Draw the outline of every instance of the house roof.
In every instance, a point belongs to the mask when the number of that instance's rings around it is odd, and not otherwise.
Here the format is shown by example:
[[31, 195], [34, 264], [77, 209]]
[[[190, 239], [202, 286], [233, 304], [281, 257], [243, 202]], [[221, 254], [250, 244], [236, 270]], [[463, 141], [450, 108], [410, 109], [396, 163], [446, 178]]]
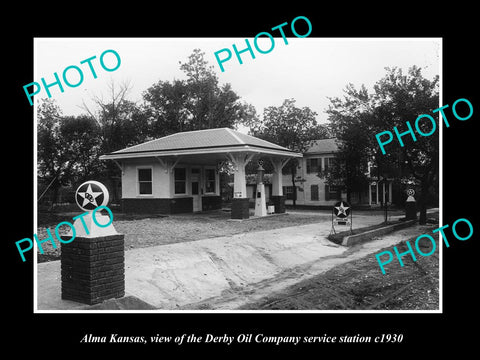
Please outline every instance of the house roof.
[[336, 138], [329, 138], [327, 139], [315, 140], [311, 142], [311, 143], [308, 149], [305, 153], [307, 155], [316, 154], [329, 153], [333, 153], [338, 151], [338, 142]]
[[100, 160], [156, 156], [185, 155], [192, 155], [210, 153], [244, 151], [248, 151], [293, 157], [301, 157], [301, 155], [281, 146], [228, 128], [217, 128], [215, 129], [209, 129], [177, 133], [136, 145], [101, 156]]

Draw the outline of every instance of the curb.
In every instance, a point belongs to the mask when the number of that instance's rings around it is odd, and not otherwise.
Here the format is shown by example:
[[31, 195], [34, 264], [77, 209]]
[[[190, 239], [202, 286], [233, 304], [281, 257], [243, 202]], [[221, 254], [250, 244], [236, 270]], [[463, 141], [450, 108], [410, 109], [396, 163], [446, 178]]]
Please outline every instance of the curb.
[[406, 228], [415, 224], [416, 224], [417, 220], [407, 220], [399, 223], [368, 231], [358, 234], [348, 236], [344, 238], [342, 242], [342, 246], [352, 246], [364, 242], [371, 241], [375, 236], [384, 235], [400, 229]]

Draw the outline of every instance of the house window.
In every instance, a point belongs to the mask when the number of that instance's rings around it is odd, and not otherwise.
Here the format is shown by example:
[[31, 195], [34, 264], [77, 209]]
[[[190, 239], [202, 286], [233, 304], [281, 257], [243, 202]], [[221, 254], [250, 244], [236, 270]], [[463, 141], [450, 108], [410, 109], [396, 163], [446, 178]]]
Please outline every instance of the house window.
[[373, 204], [377, 204], [377, 183], [373, 184], [372, 183], [370, 188], [371, 190], [371, 203]]
[[293, 200], [294, 196], [294, 187], [292, 186], [284, 186], [283, 188], [283, 192], [286, 196], [286, 199], [289, 200]]
[[339, 200], [341, 195], [341, 191], [339, 187], [338, 186], [330, 185], [325, 185], [325, 199], [326, 201], [331, 200]]
[[330, 170], [333, 164], [334, 158], [332, 157], [328, 157], [330, 158], [324, 158], [324, 171], [327, 172]]
[[186, 192], [186, 169], [184, 168], [175, 168], [174, 171], [174, 178], [175, 186], [174, 184], [175, 194], [185, 194]]
[[216, 182], [215, 169], [205, 169], [205, 192], [208, 193], [215, 193], [216, 191]]
[[311, 185], [311, 201], [318, 201], [319, 199], [319, 186], [317, 185]]
[[152, 169], [150, 168], [138, 168], [138, 186], [139, 194], [142, 195], [152, 195]]
[[321, 163], [321, 159], [319, 158], [307, 158], [306, 161], [307, 172], [308, 174], [312, 173], [316, 173], [320, 172]]

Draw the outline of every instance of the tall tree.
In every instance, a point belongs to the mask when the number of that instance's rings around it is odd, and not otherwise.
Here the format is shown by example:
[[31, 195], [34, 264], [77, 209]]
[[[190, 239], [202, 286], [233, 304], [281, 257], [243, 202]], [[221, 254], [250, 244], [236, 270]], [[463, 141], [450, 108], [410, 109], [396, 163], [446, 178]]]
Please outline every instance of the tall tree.
[[68, 158], [70, 165], [66, 170], [66, 176], [71, 184], [78, 184], [92, 177], [98, 176], [101, 171], [101, 164], [98, 160], [100, 153], [101, 146], [100, 129], [98, 123], [92, 118], [86, 115], [81, 115], [76, 117], [72, 116], [62, 118], [60, 125], [60, 140], [65, 158]]
[[[399, 142], [393, 141], [388, 146], [387, 154], [382, 155], [374, 134], [388, 130], [393, 132], [393, 127], [397, 127], [400, 133], [407, 130], [406, 120], [413, 124], [418, 116], [422, 114], [428, 114], [435, 117], [438, 125], [438, 116], [431, 111], [439, 107], [438, 76], [431, 80], [424, 78], [420, 67], [412, 66], [405, 75], [401, 68], [386, 68], [387, 74], [374, 85], [374, 92], [369, 94], [364, 87], [357, 91], [352, 85], [348, 85], [343, 99], [335, 98], [331, 99], [331, 105], [328, 111], [332, 130], [337, 138], [345, 144], [339, 154], [352, 164], [360, 160], [365, 165], [369, 160], [376, 165], [378, 179], [387, 174], [405, 180], [413, 178], [421, 190], [418, 198], [420, 207], [420, 223], [426, 223], [426, 209], [427, 201], [434, 189], [438, 187], [438, 166], [439, 152], [438, 131], [427, 137], [418, 136], [416, 142], [406, 136], [402, 137], [406, 146], [400, 146]], [[419, 124], [423, 133], [429, 133], [432, 125], [427, 122], [423, 122]], [[351, 180], [356, 178], [352, 175]]]
[[[92, 99], [95, 105], [93, 108], [88, 108], [84, 102], [83, 107], [85, 111], [97, 122], [100, 139], [100, 155], [108, 153], [130, 146], [140, 143], [148, 139], [150, 132], [148, 120], [148, 114], [144, 112], [142, 108], [135, 103], [126, 98], [130, 90], [130, 86], [128, 82], [116, 84], [113, 81], [109, 84], [108, 91], [105, 95], [95, 96]], [[116, 190], [119, 182], [120, 171], [117, 165], [113, 162], [100, 162], [102, 170], [101, 176], [107, 184], [111, 191], [111, 197], [115, 202], [117, 194]]]
[[230, 84], [219, 85], [218, 78], [213, 69], [204, 58], [204, 53], [199, 49], [195, 49], [186, 62], [180, 64], [180, 69], [186, 74], [186, 80], [160, 81], [153, 85], [144, 92], [143, 97], [146, 103], [145, 110], [150, 120], [153, 137], [158, 137], [178, 132], [223, 127], [233, 127], [250, 119], [255, 116], [254, 108], [240, 100], [239, 96], [233, 91]]
[[189, 112], [186, 107], [187, 97], [187, 87], [185, 82], [180, 80], [175, 80], [172, 82], [164, 81], [160, 81], [153, 85], [144, 92], [143, 97], [146, 103], [143, 110], [149, 120], [150, 129], [149, 134], [152, 138], [165, 136], [173, 133], [191, 130]]
[[371, 148], [372, 143], [371, 134], [368, 125], [368, 117], [371, 116], [370, 101], [370, 97], [366, 88], [363, 85], [360, 90], [356, 90], [352, 84], [348, 84], [343, 99], [337, 98], [328, 98], [331, 102], [327, 111], [330, 128], [337, 140], [338, 147], [338, 151], [335, 155], [335, 160], [331, 165], [327, 173], [319, 173], [319, 177], [326, 178], [326, 183], [346, 192], [347, 196], [347, 201], [350, 202], [352, 193], [357, 191], [360, 195], [368, 183], [367, 175], [368, 167], [368, 162], [372, 159]]
[[[374, 106], [373, 126], [375, 130], [374, 134], [387, 130], [392, 130], [396, 125], [401, 133], [406, 130], [406, 120], [413, 124], [419, 115], [428, 114], [436, 119], [437, 127], [439, 127], [439, 116], [431, 112], [439, 107], [439, 77], [435, 76], [432, 81], [424, 78], [419, 67], [412, 66], [405, 75], [400, 68], [387, 68], [387, 75], [374, 85], [375, 95], [373, 99]], [[420, 189], [419, 199], [420, 213], [419, 224], [426, 224], [427, 201], [434, 189], [438, 188], [439, 156], [439, 130], [427, 137], [419, 136], [416, 142], [408, 139], [408, 135], [403, 137], [405, 146], [401, 147], [399, 142], [392, 142], [392, 146], [388, 146], [387, 155], [382, 155], [377, 143], [375, 158], [379, 160], [379, 164], [392, 165], [402, 171], [404, 177], [414, 177]], [[423, 133], [428, 133], [433, 127], [427, 120], [419, 125]]]
[[62, 112], [53, 99], [42, 99], [39, 103], [37, 110], [37, 169], [39, 179], [43, 179], [47, 185], [52, 189], [53, 196], [52, 207], [55, 202], [57, 197], [59, 188], [65, 183], [65, 171], [69, 164], [69, 162], [61, 148], [60, 135], [59, 127]]
[[102, 152], [107, 153], [121, 149], [136, 144], [145, 140], [149, 133], [147, 117], [142, 111], [142, 109], [133, 102], [126, 98], [131, 88], [128, 82], [122, 83], [117, 85], [112, 81], [108, 86], [108, 93], [104, 96], [94, 96], [92, 100], [96, 106], [91, 109], [83, 102], [83, 108], [91, 117], [97, 121], [101, 135], [102, 143]]
[[100, 137], [99, 126], [93, 118], [85, 115], [77, 116], [61, 116], [61, 111], [52, 99], [44, 99], [39, 104], [37, 117], [38, 121], [37, 142], [37, 160], [38, 176], [45, 181], [47, 186], [50, 185], [52, 205], [56, 202], [60, 186], [69, 186], [84, 180], [88, 177], [98, 175], [100, 166], [98, 160], [100, 145]]
[[[294, 99], [286, 99], [280, 107], [271, 106], [264, 109], [263, 119], [250, 123], [250, 132], [252, 135], [288, 148], [293, 151], [304, 153], [307, 149], [311, 141], [328, 137], [328, 130], [323, 126], [318, 124], [316, 120], [316, 113], [307, 107], [300, 108], [296, 107]], [[300, 179], [297, 179], [296, 175], [299, 164], [298, 159], [291, 159], [286, 166], [288, 171], [291, 175], [292, 185], [294, 189], [293, 196], [293, 205], [296, 206], [296, 182]]]

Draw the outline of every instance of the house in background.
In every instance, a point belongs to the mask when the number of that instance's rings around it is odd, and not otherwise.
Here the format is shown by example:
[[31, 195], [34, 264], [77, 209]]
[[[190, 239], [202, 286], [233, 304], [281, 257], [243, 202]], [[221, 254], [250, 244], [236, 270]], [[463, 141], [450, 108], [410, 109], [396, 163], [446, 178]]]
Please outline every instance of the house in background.
[[[296, 181], [296, 204], [300, 205], [319, 206], [333, 206], [339, 199], [346, 200], [346, 193], [340, 191], [336, 188], [327, 184], [325, 178], [320, 178], [317, 174], [321, 172], [327, 172], [331, 166], [338, 148], [338, 144], [335, 138], [318, 140], [313, 141], [308, 149], [299, 160], [299, 167], [296, 175], [299, 181]], [[374, 177], [373, 167], [368, 163], [368, 175], [370, 179], [369, 185], [360, 193], [351, 193], [351, 205], [369, 205], [373, 207], [378, 206], [384, 201], [392, 202], [392, 179], [387, 179], [390, 181], [380, 181]], [[287, 196], [285, 202], [288, 206], [293, 203], [293, 198], [295, 189], [292, 185], [291, 174], [283, 174], [283, 194]]]

